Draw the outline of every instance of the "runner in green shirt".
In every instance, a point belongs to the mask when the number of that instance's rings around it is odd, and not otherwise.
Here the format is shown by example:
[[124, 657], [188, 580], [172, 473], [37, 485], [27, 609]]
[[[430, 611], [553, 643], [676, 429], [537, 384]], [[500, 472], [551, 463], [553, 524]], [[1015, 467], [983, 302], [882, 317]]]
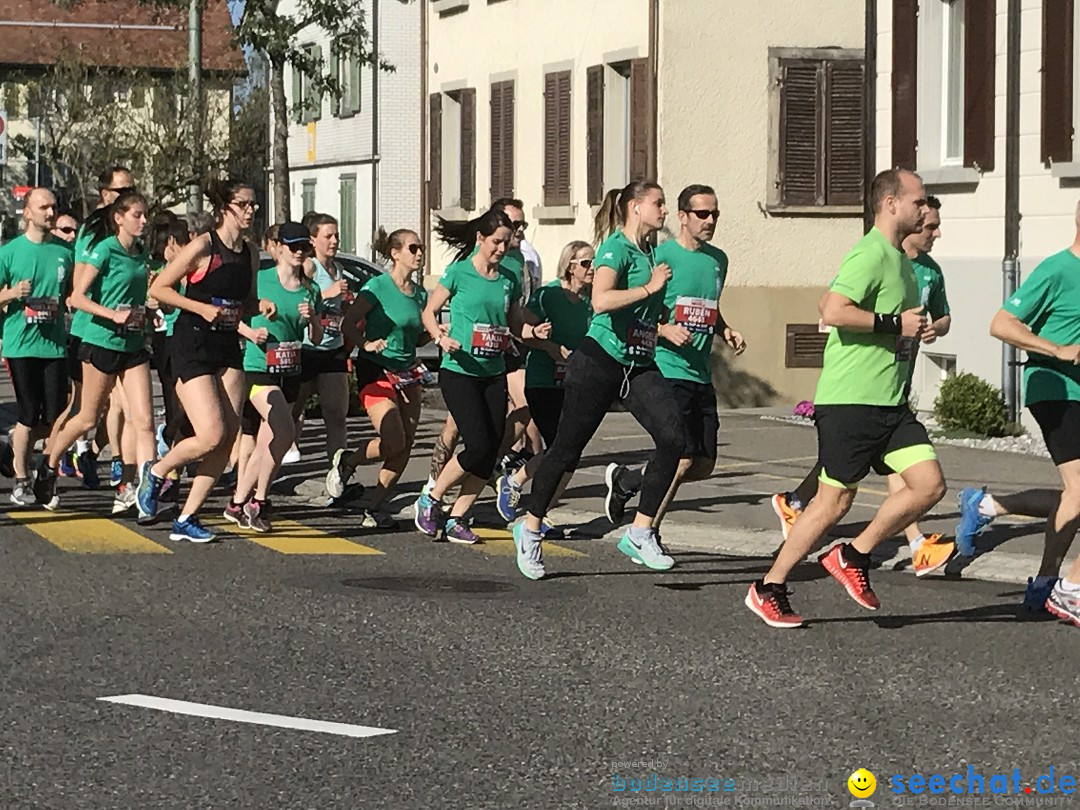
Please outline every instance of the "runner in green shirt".
[[859, 482], [872, 468], [899, 473], [906, 487], [888, 497], [875, 518], [851, 543], [838, 543], [821, 558], [825, 568], [860, 606], [875, 610], [881, 605], [870, 586], [868, 575], [871, 550], [927, 511], [944, 496], [945, 482], [927, 433], [904, 400], [909, 362], [928, 325], [911, 265], [902, 248], [904, 240], [921, 230], [929, 209], [921, 178], [908, 170], [888, 170], [876, 176], [868, 193], [876, 223], [848, 255], [819, 306], [824, 324], [830, 328], [815, 404], [821, 476], [817, 494], [792, 528], [765, 578], [752, 584], [745, 600], [747, 607], [771, 627], [800, 627], [804, 620], [791, 609], [785, 582], [791, 572], [851, 508]]
[[48, 436], [54, 423], [65, 409], [68, 385], [65, 354], [65, 335], [61, 297], [74, 263], [70, 247], [50, 234], [55, 217], [56, 198], [48, 189], [34, 188], [25, 196], [23, 208], [26, 231], [0, 248], [0, 297], [3, 356], [7, 362], [17, 404], [17, 421], [11, 433], [12, 463], [16, 480], [9, 500], [19, 507], [35, 503], [29, 471], [29, 455], [35, 442]]
[[431, 382], [433, 376], [416, 357], [416, 348], [430, 339], [422, 323], [422, 312], [428, 298], [427, 292], [417, 279], [423, 265], [425, 250], [417, 233], [408, 229], [398, 229], [389, 234], [380, 227], [374, 247], [391, 265], [390, 271], [372, 278], [361, 290], [345, 314], [342, 327], [345, 337], [360, 350], [353, 364], [359, 397], [377, 434], [364, 448], [350, 453], [345, 449], [336, 453], [325, 483], [331, 497], [340, 498], [358, 466], [381, 461], [378, 483], [363, 519], [364, 527], [387, 529], [397, 525], [383, 507], [404, 470], [410, 456], [421, 412], [423, 386]]

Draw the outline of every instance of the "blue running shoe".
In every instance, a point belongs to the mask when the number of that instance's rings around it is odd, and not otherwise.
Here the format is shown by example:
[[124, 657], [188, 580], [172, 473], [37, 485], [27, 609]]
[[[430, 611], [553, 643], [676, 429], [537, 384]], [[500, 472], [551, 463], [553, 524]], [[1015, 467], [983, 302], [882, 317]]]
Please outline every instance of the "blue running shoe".
[[958, 498], [960, 514], [960, 521], [957, 525], [955, 534], [956, 545], [960, 554], [970, 557], [974, 556], [976, 552], [974, 540], [995, 518], [980, 513], [979, 506], [986, 492], [986, 488], [977, 489], [972, 487], [967, 487], [961, 490]]
[[1030, 611], [1046, 611], [1046, 604], [1058, 581], [1058, 578], [1051, 578], [1040, 582], [1033, 578], [1028, 578], [1023, 607]]
[[100, 485], [100, 481], [97, 469], [97, 459], [91, 451], [88, 449], [77, 456], [76, 462], [78, 471], [85, 487], [91, 489], [97, 489]]
[[187, 541], [195, 543], [208, 543], [213, 541], [216, 537], [214, 533], [203, 526], [194, 515], [182, 522], [178, 519], [173, 521], [170, 539], [174, 541]]
[[61, 456], [58, 468], [58, 472], [61, 477], [77, 477], [77, 470], [75, 466], [72, 462], [73, 457], [73, 453], [66, 452]]
[[498, 479], [496, 488], [497, 494], [496, 507], [501, 517], [509, 523], [514, 521], [518, 515], [518, 508], [521, 496], [521, 490], [508, 474], [503, 474]]
[[123, 461], [117, 458], [112, 460], [110, 471], [110, 486], [115, 487], [119, 486], [123, 477]]
[[141, 524], [150, 523], [157, 517], [160, 491], [164, 480], [152, 473], [153, 462], [148, 462], [143, 463], [136, 499], [138, 510], [137, 522]]
[[163, 458], [168, 452], [170, 448], [164, 437], [165, 424], [160, 424], [156, 431], [157, 449], [158, 457]]

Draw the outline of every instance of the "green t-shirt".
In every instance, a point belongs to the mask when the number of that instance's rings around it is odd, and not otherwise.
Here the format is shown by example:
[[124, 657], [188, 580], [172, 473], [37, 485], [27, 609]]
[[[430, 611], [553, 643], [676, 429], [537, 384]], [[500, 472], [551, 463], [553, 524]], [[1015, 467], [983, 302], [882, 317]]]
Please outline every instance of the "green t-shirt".
[[[74, 260], [76, 264], [86, 263], [89, 244], [93, 237], [93, 233], [83, 224], [79, 227], [73, 247]], [[89, 316], [80, 311], [75, 311], [72, 318], [72, 322], [69, 330], [71, 335], [81, 339], [83, 330], [89, 322]]]
[[316, 317], [321, 311], [321, 294], [316, 284], [305, 286], [302, 282], [296, 290], [288, 290], [281, 284], [276, 266], [259, 271], [257, 279], [257, 295], [259, 299], [267, 299], [275, 304], [277, 311], [272, 321], [260, 313], [249, 318], [248, 323], [253, 329], [266, 328], [269, 334], [266, 343], [261, 345], [252, 341], [246, 341], [243, 362], [245, 371], [278, 374], [289, 376], [299, 374], [301, 370], [301, 349], [303, 339], [308, 330], [308, 322], [300, 316], [299, 305], [305, 301], [310, 304]]
[[387, 347], [377, 355], [360, 350], [360, 356], [378, 365], [393, 371], [404, 371], [415, 365], [417, 345], [424, 331], [421, 314], [427, 302], [427, 292], [421, 284], [414, 283], [412, 296], [408, 296], [403, 293], [390, 274], [386, 273], [370, 279], [359, 292], [359, 296], [368, 301], [371, 307], [366, 319], [364, 334], [366, 341], [387, 340]]
[[[904, 401], [909, 369], [915, 347], [914, 340], [896, 335], [838, 329], [833, 328], [828, 336], [821, 373], [814, 401], [815, 405], [854, 404], [895, 407]], [[861, 309], [870, 312], [896, 315], [920, 305], [917, 283], [909, 258], [902, 251], [893, 246], [880, 230], [873, 228], [862, 238], [845, 258], [829, 289], [850, 299]]]
[[[1064, 250], [1049, 257], [1039, 264], [1003, 306], [1004, 310], [1014, 315], [1040, 337], [1059, 345], [1080, 345], [1080, 259], [1070, 250]], [[1037, 353], [1029, 352], [1024, 370], [1024, 401], [1026, 405], [1044, 401], [1080, 401], [1080, 367]]]
[[656, 363], [664, 377], [706, 384], [711, 383], [711, 352], [713, 339], [719, 324], [718, 301], [726, 279], [729, 260], [723, 251], [705, 243], [697, 250], [687, 250], [673, 238], [661, 244], [655, 252], [656, 263], [667, 263], [672, 271], [672, 277], [665, 287], [665, 305], [668, 311], [668, 322], [684, 327], [694, 335], [692, 341], [685, 346], [676, 347], [661, 339], [657, 343]]
[[928, 316], [933, 322], [951, 313], [947, 298], [944, 277], [940, 265], [927, 254], [920, 252], [916, 258], [911, 260], [912, 266], [916, 276], [920, 301], [925, 301]]
[[[564, 288], [558, 279], [536, 290], [528, 304], [528, 308], [542, 321], [550, 321], [552, 328], [550, 340], [572, 351], [576, 350], [586, 335], [592, 314], [591, 301], [585, 296], [575, 296], [576, 300], [571, 300], [571, 294]], [[552, 388], [561, 386], [561, 379], [565, 372], [565, 364], [559, 364], [546, 352], [539, 350], [529, 350], [526, 360], [526, 388]]]
[[[593, 318], [587, 334], [601, 346], [606, 352], [623, 365], [647, 365], [652, 362], [656, 344], [656, 328], [663, 311], [664, 291], [661, 290], [632, 306], [615, 311], [596, 314]], [[597, 251], [594, 266], [611, 268], [616, 274], [615, 289], [623, 290], [642, 286], [650, 280], [654, 263], [651, 253], [645, 253], [619, 230], [603, 242]]]
[[0, 288], [7, 288], [26, 280], [32, 282], [29, 298], [10, 301], [2, 317], [2, 334], [3, 354], [4, 358], [59, 358], [65, 355], [66, 336], [64, 314], [65, 309], [63, 292], [73, 268], [73, 253], [68, 244], [50, 235], [40, 244], [30, 240], [23, 234], [5, 244], [0, 250]]
[[86, 253], [84, 261], [98, 271], [87, 292], [89, 298], [103, 307], [115, 310], [127, 307], [135, 311], [126, 329], [118, 328], [111, 320], [94, 316], [80, 310], [75, 316], [72, 332], [79, 325], [82, 340], [87, 343], [118, 352], [133, 353], [145, 347], [145, 333], [147, 321], [146, 305], [148, 285], [148, 253], [142, 242], [135, 242], [134, 253], [129, 253], [114, 235], [95, 243]]
[[493, 280], [480, 275], [469, 258], [449, 264], [439, 283], [450, 291], [450, 337], [462, 344], [460, 350], [443, 355], [441, 368], [469, 376], [484, 377], [496, 376], [505, 372], [505, 352], [510, 344], [508, 313], [512, 302], [520, 298], [520, 284], [502, 268]]

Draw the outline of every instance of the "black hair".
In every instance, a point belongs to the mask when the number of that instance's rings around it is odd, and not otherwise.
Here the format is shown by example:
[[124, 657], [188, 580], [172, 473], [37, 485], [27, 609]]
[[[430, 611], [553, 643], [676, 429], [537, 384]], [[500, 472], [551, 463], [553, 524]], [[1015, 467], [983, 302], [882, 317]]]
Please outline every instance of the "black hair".
[[662, 190], [660, 185], [654, 182], [644, 181], [635, 181], [620, 189], [614, 189], [608, 192], [594, 219], [594, 241], [598, 245], [626, 222], [628, 209], [630, 202], [641, 199], [650, 191], [656, 189]]
[[399, 250], [404, 246], [403, 236], [410, 234], [418, 236], [415, 231], [405, 228], [399, 228], [388, 234], [383, 226], [380, 226], [374, 237], [372, 246], [377, 254], [382, 256], [387, 260], [392, 261], [392, 251], [396, 249]]
[[502, 197], [497, 199], [492, 203], [491, 208], [493, 210], [505, 211], [505, 207], [514, 207], [524, 211], [524, 204], [522, 200], [515, 198]]
[[476, 238], [478, 233], [483, 236], [490, 236], [500, 227], [512, 228], [511, 222], [503, 210], [493, 207], [475, 219], [465, 221], [447, 220], [439, 216], [434, 229], [444, 243], [457, 250], [455, 261], [464, 259], [471, 255], [476, 246]]
[[99, 193], [110, 189], [115, 175], [122, 172], [130, 175], [131, 173], [127, 167], [119, 165], [114, 165], [103, 171], [97, 178], [98, 188]]
[[320, 217], [325, 216], [315, 211], [309, 211], [304, 213], [301, 220], [301, 224], [310, 231], [313, 223]]
[[940, 210], [942, 204], [940, 199], [933, 195], [927, 195], [927, 206], [934, 210]]
[[188, 244], [192, 236], [186, 220], [178, 217], [170, 211], [165, 211], [155, 217], [151, 239], [151, 258], [162, 263], [165, 259], [164, 252], [171, 238], [180, 246]]
[[236, 178], [229, 178], [225, 180], [212, 180], [208, 183], [205, 193], [212, 205], [215, 219], [215, 226], [220, 226], [223, 221], [225, 211], [239, 190], [252, 188], [251, 184]]
[[677, 203], [678, 210], [682, 212], [691, 212], [691, 201], [694, 196], [703, 195], [709, 195], [716, 196], [714, 189], [708, 185], [698, 184], [692, 184], [683, 189], [679, 195]]
[[114, 221], [114, 215], [118, 213], [124, 213], [131, 209], [134, 205], [141, 204], [145, 207], [148, 206], [146, 198], [140, 193], [133, 191], [121, 193], [112, 204], [95, 210], [86, 221], [85, 228], [92, 235], [87, 250], [105, 239], [118, 233], [118, 228]]

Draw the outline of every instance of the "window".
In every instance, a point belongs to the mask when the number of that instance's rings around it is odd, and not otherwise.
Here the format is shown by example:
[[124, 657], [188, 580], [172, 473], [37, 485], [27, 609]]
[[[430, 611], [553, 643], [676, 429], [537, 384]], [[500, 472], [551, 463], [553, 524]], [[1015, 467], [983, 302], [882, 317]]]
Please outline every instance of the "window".
[[339, 194], [339, 222], [340, 250], [347, 253], [356, 253], [357, 205], [357, 182], [355, 174], [341, 175]]
[[[298, 123], [307, 123], [320, 120], [321, 116], [322, 97], [318, 91], [312, 77], [293, 65], [292, 70], [292, 105], [294, 121]], [[303, 47], [306, 57], [318, 70], [322, 64], [322, 48], [318, 45], [310, 44]]]
[[587, 71], [587, 113], [586, 142], [589, 204], [598, 204], [602, 201], [604, 188], [621, 188], [631, 180], [653, 179], [656, 165], [655, 130], [652, 121], [652, 83], [647, 60], [642, 58], [595, 66]]
[[1077, 109], [1074, 103], [1077, 96], [1077, 89], [1074, 83], [1080, 75], [1075, 69], [1077, 61], [1076, 47], [1080, 44], [1080, 37], [1074, 37], [1078, 13], [1073, 0], [1044, 0], [1042, 7], [1041, 132], [1041, 159], [1046, 166], [1058, 163], [1071, 163], [1074, 159], [1074, 135], [1077, 124]]
[[306, 179], [302, 181], [302, 208], [301, 217], [309, 212], [315, 211], [315, 204], [316, 179]]
[[430, 98], [429, 206], [434, 210], [457, 207], [467, 210], [476, 208], [475, 170], [476, 156], [476, 95], [474, 87], [433, 94]]
[[942, 40], [941, 46], [942, 58], [942, 142], [941, 165], [963, 165], [963, 139], [964, 87], [963, 80], [964, 58], [964, 0], [945, 0], [943, 11]]
[[771, 48], [770, 53], [770, 120], [770, 181], [768, 191], [768, 207], [779, 211], [843, 206], [861, 210], [864, 178], [864, 63], [862, 51], [831, 49], [810, 49], [804, 50]]
[[571, 70], [545, 74], [544, 107], [544, 178], [543, 198], [545, 206], [568, 206], [570, 202], [571, 126]]
[[337, 42], [334, 48], [334, 69], [336, 78], [341, 87], [341, 95], [334, 101], [334, 115], [338, 117], [349, 117], [361, 111], [361, 60], [359, 54], [352, 52], [348, 45], [342, 42]]
[[490, 195], [492, 200], [514, 196], [514, 132], [515, 82], [511, 80], [494, 82], [491, 86], [491, 175]]

